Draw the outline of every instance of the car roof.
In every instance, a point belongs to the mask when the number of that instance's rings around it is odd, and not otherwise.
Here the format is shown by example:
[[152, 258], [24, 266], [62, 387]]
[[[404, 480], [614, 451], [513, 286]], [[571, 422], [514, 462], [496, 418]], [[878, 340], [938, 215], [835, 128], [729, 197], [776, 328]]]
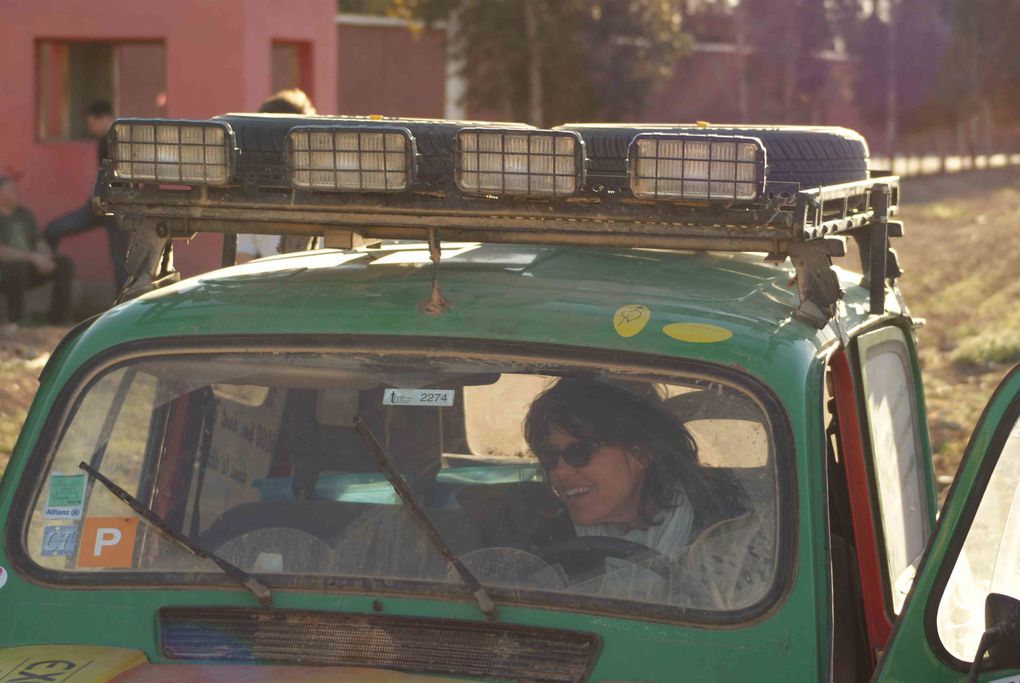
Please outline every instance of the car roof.
[[[103, 315], [83, 337], [74, 355], [91, 354], [127, 341], [187, 336], [220, 340], [233, 335], [387, 335], [534, 342], [635, 353], [684, 357], [739, 367], [766, 379], [781, 365], [786, 373], [794, 366], [804, 367], [837, 335], [832, 325], [820, 330], [792, 318], [798, 299], [792, 266], [765, 262], [763, 254], [686, 252], [659, 250], [445, 243], [436, 281], [450, 308], [440, 314], [425, 313], [423, 306], [431, 295], [433, 271], [426, 244], [394, 243], [352, 251], [324, 250], [276, 256], [200, 275], [121, 304]], [[837, 319], [849, 330], [867, 319], [867, 291], [859, 286], [860, 276], [837, 269], [846, 293]], [[649, 309], [648, 324], [632, 337], [618, 333], [613, 317], [622, 306], [639, 305]], [[690, 329], [715, 331], [706, 338], [688, 334]]]

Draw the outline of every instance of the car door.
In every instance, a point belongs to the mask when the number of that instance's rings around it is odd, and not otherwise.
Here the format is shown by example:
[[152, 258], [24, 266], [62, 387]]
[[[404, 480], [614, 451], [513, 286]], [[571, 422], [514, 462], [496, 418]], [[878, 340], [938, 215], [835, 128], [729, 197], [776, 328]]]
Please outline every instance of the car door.
[[861, 410], [864, 421], [865, 463], [868, 485], [860, 494], [872, 501], [884, 593], [881, 601], [890, 624], [901, 611], [904, 600], [913, 580], [917, 564], [934, 527], [936, 508], [934, 480], [918, 366], [911, 337], [905, 330], [895, 326], [886, 326], [858, 336], [853, 345]]
[[[868, 666], [871, 671], [881, 656], [935, 523], [936, 499], [920, 376], [912, 335], [900, 326], [887, 325], [856, 336], [847, 350], [835, 353], [830, 362], [830, 385], [833, 397], [835, 443], [838, 455], [833, 459], [829, 495], [835, 504], [832, 534], [834, 582], [859, 598], [858, 614], [849, 609], [851, 597], [834, 592], [844, 606], [835, 617], [837, 630], [851, 617], [862, 620], [868, 644]], [[849, 559], [854, 567], [844, 566]]]
[[[972, 437], [940, 519], [874, 680], [882, 683], [920, 681], [936, 683], [965, 680], [987, 626], [999, 626], [1000, 635], [989, 639], [995, 643], [994, 658], [983, 659], [980, 676], [971, 680], [1006, 683], [1020, 682], [1020, 473], [1020, 365], [1007, 376], [989, 402]], [[1012, 610], [1011, 627], [1001, 628], [1003, 620], [993, 613], [1005, 603]]]

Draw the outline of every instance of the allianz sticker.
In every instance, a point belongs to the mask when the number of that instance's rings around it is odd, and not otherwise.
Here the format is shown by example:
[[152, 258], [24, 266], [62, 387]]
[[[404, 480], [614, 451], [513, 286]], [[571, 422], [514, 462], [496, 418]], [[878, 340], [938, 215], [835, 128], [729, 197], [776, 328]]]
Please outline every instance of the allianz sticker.
[[56, 525], [44, 527], [41, 553], [42, 557], [70, 557], [74, 555], [77, 546], [78, 530], [77, 525]]
[[451, 389], [405, 389], [389, 388], [384, 391], [383, 404], [397, 406], [435, 406], [450, 407], [454, 405], [454, 399], [455, 391]]
[[4, 587], [8, 579], [8, 574], [6, 569], [2, 566], [0, 566], [0, 588]]
[[81, 519], [86, 479], [86, 474], [74, 474], [70, 475], [52, 474], [49, 479], [49, 485], [43, 519], [60, 519], [77, 520]]

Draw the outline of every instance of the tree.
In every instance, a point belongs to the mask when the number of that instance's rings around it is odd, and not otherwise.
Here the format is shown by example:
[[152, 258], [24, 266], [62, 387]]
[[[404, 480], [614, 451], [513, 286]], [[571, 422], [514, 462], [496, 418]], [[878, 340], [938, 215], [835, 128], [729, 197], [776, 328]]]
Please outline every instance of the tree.
[[885, 131], [884, 147], [887, 154], [895, 154], [901, 137], [941, 126], [945, 120], [939, 104], [939, 80], [945, 67], [950, 36], [949, 28], [950, 0], [883, 0], [875, 3], [870, 13], [861, 19], [856, 30], [848, 36], [848, 44], [857, 64], [856, 95], [855, 100], [858, 110], [866, 120], [883, 127]]
[[688, 42], [681, 29], [680, 14], [670, 0], [392, 0], [395, 12], [431, 23], [455, 17], [456, 34], [450, 37], [470, 83], [470, 101], [498, 115], [542, 125], [574, 121], [616, 119], [640, 114], [646, 95], [665, 80]]
[[[1020, 0], [947, 0], [952, 19], [947, 55], [939, 75], [937, 110], [942, 117], [957, 124], [977, 121], [984, 130], [984, 152], [990, 151], [992, 119], [1015, 124], [1020, 116], [1020, 44], [1012, 30], [1020, 20]], [[972, 153], [977, 150], [973, 132], [970, 145]]]
[[828, 73], [827, 66], [817, 57], [820, 52], [833, 47], [834, 33], [824, 3], [817, 0], [743, 0], [735, 10], [739, 16], [737, 26], [742, 28], [743, 38], [752, 55], [748, 64], [747, 79], [762, 86], [758, 91], [759, 116], [789, 123], [811, 123], [815, 117], [819, 99], [825, 95], [823, 85]]
[[844, 54], [854, 35], [862, 13], [861, 0], [684, 0], [684, 13], [687, 29], [700, 41], [733, 45], [740, 60], [734, 92], [741, 121], [753, 119], [790, 123], [813, 123], [822, 117], [824, 97], [831, 96], [834, 72], [828, 60], [830, 54]]
[[[1020, 97], [1020, 45], [1010, 29], [1020, 21], [1020, 0], [882, 0], [864, 21], [853, 41], [853, 50], [858, 62], [857, 104], [862, 113], [870, 121], [886, 123], [888, 153], [895, 153], [896, 133], [905, 134], [956, 127], [958, 150], [967, 145], [972, 153], [990, 148], [992, 120], [1017, 122], [1017, 102]], [[985, 138], [978, 146], [977, 137]]]

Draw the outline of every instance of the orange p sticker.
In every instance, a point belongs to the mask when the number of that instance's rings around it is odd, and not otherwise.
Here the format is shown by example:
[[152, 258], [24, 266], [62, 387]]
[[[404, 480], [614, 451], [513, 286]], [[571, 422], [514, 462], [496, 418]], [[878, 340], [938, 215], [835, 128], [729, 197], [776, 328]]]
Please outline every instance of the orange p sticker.
[[134, 549], [138, 519], [133, 517], [90, 517], [85, 519], [81, 533], [77, 563], [77, 567], [120, 568], [131, 568]]

